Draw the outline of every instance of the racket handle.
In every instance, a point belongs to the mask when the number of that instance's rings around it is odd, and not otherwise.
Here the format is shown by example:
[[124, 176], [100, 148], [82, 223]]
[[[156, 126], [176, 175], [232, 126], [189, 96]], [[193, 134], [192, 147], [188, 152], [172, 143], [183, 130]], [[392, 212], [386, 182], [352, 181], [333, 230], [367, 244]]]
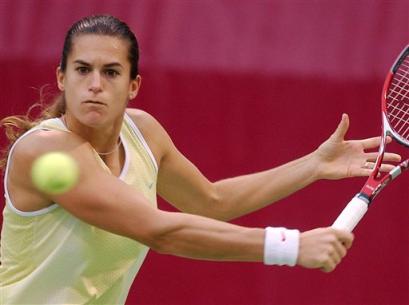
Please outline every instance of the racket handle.
[[335, 221], [332, 226], [333, 228], [346, 230], [351, 232], [363, 217], [368, 209], [369, 201], [365, 198], [359, 196], [359, 193], [351, 200], [338, 217]]

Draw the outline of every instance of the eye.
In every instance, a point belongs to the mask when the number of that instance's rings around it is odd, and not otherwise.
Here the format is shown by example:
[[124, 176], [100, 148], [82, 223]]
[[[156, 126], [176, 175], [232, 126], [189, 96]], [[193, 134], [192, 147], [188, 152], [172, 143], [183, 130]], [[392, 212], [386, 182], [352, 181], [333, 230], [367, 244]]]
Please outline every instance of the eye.
[[117, 71], [113, 69], [107, 69], [106, 71], [105, 69], [105, 73], [108, 77], [112, 78], [116, 78], [115, 77], [121, 74]]
[[79, 74], [83, 75], [87, 74], [90, 70], [88, 67], [84, 66], [79, 66], [81, 67], [77, 67], [76, 70], [77, 72], [78, 70]]

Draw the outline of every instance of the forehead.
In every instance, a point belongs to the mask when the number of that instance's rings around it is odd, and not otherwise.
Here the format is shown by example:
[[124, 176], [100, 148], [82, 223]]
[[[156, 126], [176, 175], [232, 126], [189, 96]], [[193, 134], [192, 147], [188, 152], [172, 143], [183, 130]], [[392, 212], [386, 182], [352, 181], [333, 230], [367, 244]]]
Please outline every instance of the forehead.
[[109, 62], [116, 61], [125, 64], [128, 60], [128, 53], [129, 43], [121, 38], [103, 35], [89, 34], [82, 34], [74, 38], [72, 42], [72, 48], [68, 58], [73, 61], [80, 59], [87, 62], [92, 63], [96, 61]]

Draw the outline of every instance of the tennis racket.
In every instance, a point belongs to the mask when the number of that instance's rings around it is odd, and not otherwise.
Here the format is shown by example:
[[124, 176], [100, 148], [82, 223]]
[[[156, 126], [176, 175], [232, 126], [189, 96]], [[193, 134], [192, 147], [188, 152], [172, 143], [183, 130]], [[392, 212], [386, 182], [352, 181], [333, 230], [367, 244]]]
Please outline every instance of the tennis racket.
[[409, 147], [409, 45], [407, 45], [398, 57], [389, 72], [385, 80], [382, 92], [381, 104], [382, 122], [382, 132], [378, 155], [372, 172], [360, 192], [351, 200], [338, 217], [331, 227], [347, 230], [351, 232], [363, 217], [367, 211], [372, 201], [379, 193], [382, 189], [409, 167], [409, 159], [405, 160], [395, 167], [389, 172], [383, 175], [380, 174], [380, 168], [382, 163], [386, 145], [386, 140], [388, 136], [404, 146]]

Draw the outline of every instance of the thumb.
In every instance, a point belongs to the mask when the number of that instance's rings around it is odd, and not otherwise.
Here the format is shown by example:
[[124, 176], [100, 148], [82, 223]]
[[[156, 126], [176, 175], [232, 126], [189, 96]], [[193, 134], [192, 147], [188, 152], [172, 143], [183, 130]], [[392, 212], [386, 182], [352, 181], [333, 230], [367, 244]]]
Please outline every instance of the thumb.
[[347, 114], [343, 113], [342, 116], [341, 120], [337, 128], [331, 137], [337, 140], [343, 140], [348, 130], [349, 126], [349, 118]]

